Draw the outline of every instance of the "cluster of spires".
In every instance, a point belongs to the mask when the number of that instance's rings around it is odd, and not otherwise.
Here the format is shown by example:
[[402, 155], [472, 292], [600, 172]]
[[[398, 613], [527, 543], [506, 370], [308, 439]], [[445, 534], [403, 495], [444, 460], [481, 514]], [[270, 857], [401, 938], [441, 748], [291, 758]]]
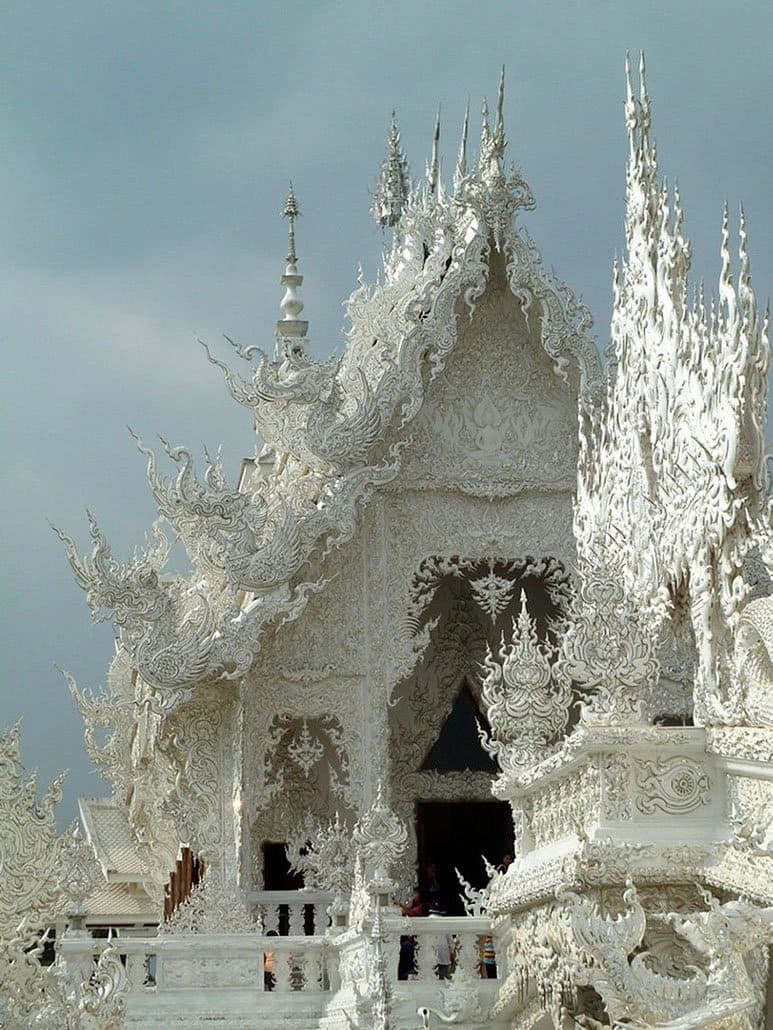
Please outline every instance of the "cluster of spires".
[[[382, 163], [370, 210], [372, 216], [381, 228], [393, 228], [398, 224], [412, 193], [409, 165], [401, 144], [396, 114], [393, 109], [387, 137], [386, 154]], [[298, 273], [295, 240], [295, 222], [301, 213], [291, 183], [282, 213], [288, 220], [288, 249], [285, 272], [280, 281], [286, 290], [280, 304], [282, 317], [277, 323], [278, 340], [295, 340], [301, 347], [308, 330], [308, 322], [299, 318], [304, 306], [297, 292], [304, 278]], [[496, 116], [493, 132], [490, 127], [487, 100], [483, 100], [480, 144], [480, 169], [500, 170], [506, 144], [504, 125], [504, 82], [505, 70], [503, 66], [499, 82]], [[433, 133], [431, 156], [426, 168], [426, 192], [428, 198], [437, 198], [442, 189], [439, 149], [441, 126], [439, 106]], [[468, 175], [467, 150], [469, 119], [469, 100], [465, 110], [460, 144], [453, 179], [455, 190]]]
[[[393, 111], [387, 138], [387, 151], [381, 167], [370, 211], [375, 221], [383, 228], [395, 228], [411, 196], [412, 189], [407, 158], [402, 150], [395, 112]], [[506, 146], [504, 127], [504, 67], [499, 80], [496, 117], [493, 132], [490, 126], [487, 101], [483, 101], [480, 143], [480, 166], [482, 170], [501, 171], [501, 162]], [[439, 147], [441, 127], [439, 107], [433, 133], [430, 161], [426, 169], [426, 194], [429, 199], [437, 198], [442, 188], [440, 169]], [[465, 110], [461, 138], [453, 180], [455, 190], [468, 175], [467, 148], [469, 120], [469, 101]]]

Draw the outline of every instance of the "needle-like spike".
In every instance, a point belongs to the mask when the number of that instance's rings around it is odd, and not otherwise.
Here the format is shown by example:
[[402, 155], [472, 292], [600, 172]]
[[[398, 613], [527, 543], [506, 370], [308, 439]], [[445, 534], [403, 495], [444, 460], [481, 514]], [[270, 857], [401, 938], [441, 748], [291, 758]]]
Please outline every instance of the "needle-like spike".
[[625, 111], [625, 122], [632, 151], [634, 146], [634, 135], [638, 125], [638, 113], [636, 101], [634, 97], [631, 74], [631, 68], [630, 53], [626, 52], [625, 63], [626, 90]]
[[482, 104], [481, 121], [480, 150], [481, 163], [483, 163], [487, 156], [490, 149], [491, 139], [491, 133], [489, 123], [489, 115], [487, 99], [485, 97]]
[[454, 176], [454, 183], [457, 188], [460, 183], [464, 179], [467, 173], [467, 145], [469, 118], [469, 97], [466, 104], [461, 138], [457, 161]]
[[440, 140], [440, 105], [438, 105], [436, 120], [433, 136], [433, 140], [431, 158], [427, 173], [427, 182], [428, 192], [431, 197], [437, 197], [440, 174], [439, 142]]
[[503, 64], [501, 72], [498, 90], [498, 94], [496, 120], [494, 133], [495, 137], [502, 148], [504, 147], [505, 138], [504, 125], [504, 105], [505, 83], [505, 68]]
[[282, 317], [277, 323], [277, 342], [292, 338], [302, 340], [306, 335], [309, 322], [298, 319], [304, 306], [297, 292], [303, 282], [303, 276], [298, 273], [295, 234], [295, 222], [300, 212], [291, 182], [289, 192], [281, 214], [288, 219], [288, 251], [285, 271], [281, 279], [285, 292], [280, 303]]

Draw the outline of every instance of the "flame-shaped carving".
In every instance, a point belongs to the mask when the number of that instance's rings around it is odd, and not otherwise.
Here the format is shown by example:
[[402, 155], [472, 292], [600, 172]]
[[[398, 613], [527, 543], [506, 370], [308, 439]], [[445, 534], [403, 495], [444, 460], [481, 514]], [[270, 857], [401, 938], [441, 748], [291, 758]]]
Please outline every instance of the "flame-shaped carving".
[[579, 591], [562, 642], [557, 668], [560, 676], [573, 681], [592, 698], [583, 716], [612, 722], [643, 718], [658, 673], [657, 640], [649, 614], [636, 611], [627, 595], [622, 568], [610, 569], [600, 558], [593, 562], [589, 561], [581, 566]]
[[495, 758], [504, 772], [518, 772], [544, 758], [551, 750], [550, 746], [566, 727], [571, 697], [567, 682], [553, 679], [551, 664], [553, 649], [548, 643], [539, 641], [534, 622], [528, 614], [526, 595], [522, 590], [520, 614], [513, 624], [513, 634], [510, 644], [502, 643], [497, 662], [489, 651], [484, 662], [486, 673], [482, 687], [482, 698], [491, 730], [491, 738], [482, 733], [483, 746]]

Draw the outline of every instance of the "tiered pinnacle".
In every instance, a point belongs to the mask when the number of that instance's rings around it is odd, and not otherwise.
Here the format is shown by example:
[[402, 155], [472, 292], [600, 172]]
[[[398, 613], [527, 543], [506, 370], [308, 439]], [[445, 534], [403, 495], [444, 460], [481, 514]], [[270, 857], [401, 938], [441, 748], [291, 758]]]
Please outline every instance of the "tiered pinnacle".
[[295, 246], [295, 221], [300, 213], [291, 183], [288, 196], [282, 211], [283, 216], [287, 217], [289, 223], [288, 234], [288, 249], [285, 272], [280, 281], [286, 290], [280, 304], [282, 317], [277, 323], [277, 338], [280, 343], [284, 340], [293, 339], [301, 341], [306, 336], [308, 329], [308, 321], [298, 319], [304, 306], [296, 291], [302, 284], [304, 277], [297, 272], [297, 258]]
[[410, 180], [408, 164], [401, 147], [395, 112], [393, 111], [387, 142], [387, 152], [382, 164], [371, 207], [371, 213], [376, 222], [383, 228], [395, 226], [399, 221], [410, 194]]

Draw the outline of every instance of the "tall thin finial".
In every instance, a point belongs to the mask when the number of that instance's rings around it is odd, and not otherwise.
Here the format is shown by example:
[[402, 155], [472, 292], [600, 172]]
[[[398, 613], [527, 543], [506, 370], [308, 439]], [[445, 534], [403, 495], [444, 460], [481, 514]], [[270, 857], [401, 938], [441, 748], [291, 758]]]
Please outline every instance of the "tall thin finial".
[[487, 174], [498, 178], [502, 173], [502, 161], [506, 145], [504, 126], [504, 67], [500, 76], [498, 91], [496, 115], [493, 134], [489, 126], [488, 107], [487, 102], [484, 98], [481, 132], [480, 157], [480, 167]]
[[285, 288], [285, 292], [280, 303], [282, 317], [277, 323], [277, 339], [281, 349], [286, 353], [287, 349], [286, 341], [295, 341], [291, 348], [296, 355], [303, 350], [302, 341], [308, 330], [308, 322], [298, 318], [305, 306], [296, 292], [303, 282], [303, 276], [298, 273], [295, 234], [295, 221], [301, 215], [291, 182], [289, 192], [281, 214], [288, 219], [288, 249], [285, 272], [280, 281]]
[[634, 95], [632, 82], [631, 69], [630, 53], [626, 51], [625, 62], [626, 90], [625, 111], [625, 122], [630, 141], [631, 151], [635, 146], [635, 134], [639, 124], [639, 116], [637, 103]]
[[505, 142], [504, 119], [504, 101], [505, 79], [505, 66], [503, 65], [501, 72], [498, 90], [497, 110], [494, 134], [495, 140], [498, 146], [504, 151]]
[[380, 171], [370, 210], [371, 215], [382, 228], [395, 226], [399, 221], [410, 195], [410, 183], [408, 163], [400, 144], [400, 136], [395, 113], [393, 110], [387, 141], [387, 150]]
[[745, 289], [750, 289], [751, 281], [749, 253], [748, 250], [748, 238], [745, 213], [742, 203], [740, 209], [739, 238], [739, 257], [740, 261], [739, 278], [739, 284]]
[[729, 234], [729, 213], [727, 200], [725, 202], [723, 211], [721, 253], [721, 268], [719, 286], [719, 301], [724, 304], [728, 324], [732, 325], [735, 321], [736, 309], [736, 296], [733, 284]]
[[646, 85], [646, 68], [644, 52], [641, 50], [639, 65], [639, 87], [640, 85], [639, 99], [641, 114], [641, 123], [642, 133], [646, 136], [650, 126], [651, 118], [649, 97]]
[[454, 176], [454, 184], [456, 188], [463, 179], [464, 179], [467, 173], [467, 145], [469, 118], [469, 110], [470, 106], [468, 97], [466, 105], [461, 138], [457, 161]]
[[489, 160], [492, 147], [492, 139], [489, 121], [489, 115], [487, 99], [484, 97], [482, 106], [481, 117], [480, 150], [480, 166], [482, 170], [487, 164]]
[[297, 261], [295, 246], [295, 221], [300, 213], [294, 193], [292, 182], [289, 183], [289, 192], [282, 211], [282, 215], [287, 218], [289, 223], [288, 232], [289, 239], [288, 246], [287, 263], [295, 265]]
[[428, 192], [430, 196], [437, 196], [440, 173], [439, 145], [440, 137], [440, 105], [438, 105], [436, 120], [433, 136], [433, 140], [430, 164], [427, 171], [427, 182]]

